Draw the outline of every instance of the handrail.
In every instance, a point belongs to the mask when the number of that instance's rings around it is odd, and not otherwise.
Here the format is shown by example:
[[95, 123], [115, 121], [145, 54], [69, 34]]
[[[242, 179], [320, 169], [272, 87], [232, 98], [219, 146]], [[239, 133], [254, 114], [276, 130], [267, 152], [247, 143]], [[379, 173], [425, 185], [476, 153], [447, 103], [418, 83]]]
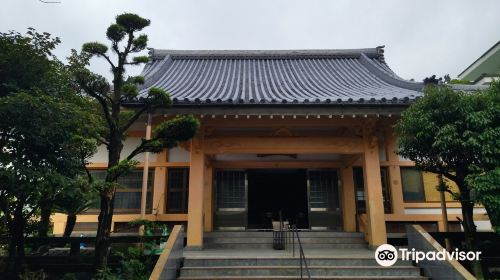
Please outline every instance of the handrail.
[[176, 279], [178, 275], [177, 274], [180, 264], [182, 257], [182, 250], [184, 237], [182, 225], [175, 225], [166, 243], [165, 247], [156, 264], [148, 280], [172, 279]]
[[292, 225], [291, 229], [292, 235], [292, 239], [293, 257], [295, 254], [295, 249], [294, 234], [295, 234], [299, 248], [299, 252], [300, 272], [300, 279], [303, 279], [303, 262], [308, 278], [306, 279], [311, 279], [311, 276], [306, 257], [304, 253], [302, 244], [300, 240], [300, 239], [296, 225]]

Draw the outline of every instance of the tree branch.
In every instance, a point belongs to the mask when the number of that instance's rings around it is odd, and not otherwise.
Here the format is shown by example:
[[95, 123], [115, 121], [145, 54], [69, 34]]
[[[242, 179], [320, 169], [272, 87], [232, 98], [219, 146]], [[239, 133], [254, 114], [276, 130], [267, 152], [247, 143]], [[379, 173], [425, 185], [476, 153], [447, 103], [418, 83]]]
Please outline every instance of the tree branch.
[[112, 61], [111, 60], [109, 56], [105, 54], [100, 55], [105, 58], [112, 68], [113, 71], [116, 67]]
[[93, 97], [98, 101], [101, 106], [103, 113], [107, 122], [110, 127], [115, 127], [115, 125], [112, 120], [108, 107], [108, 105], [102, 95], [96, 93], [86, 86], [84, 85], [82, 85], [83, 88], [87, 94]]
[[140, 145], [135, 148], [127, 157], [127, 158], [125, 159], [130, 160], [137, 155], [146, 151], [145, 149], [148, 143], [149, 144], [159, 139], [155, 137], [156, 138], [149, 139], [147, 140], [143, 139]]
[[444, 172], [443, 175], [449, 179], [455, 182], [456, 182], [457, 178], [455, 175], [451, 174], [448, 172]]
[[103, 137], [98, 135], [95, 135], [93, 138], [97, 140], [97, 142], [98, 142], [106, 146], [109, 146], [109, 142]]
[[120, 129], [120, 133], [121, 131], [122, 133], [128, 130], [133, 123], [144, 113], [149, 109], [150, 109], [151, 106], [147, 105], [143, 105], [145, 106], [143, 107], [137, 111], [136, 112]]

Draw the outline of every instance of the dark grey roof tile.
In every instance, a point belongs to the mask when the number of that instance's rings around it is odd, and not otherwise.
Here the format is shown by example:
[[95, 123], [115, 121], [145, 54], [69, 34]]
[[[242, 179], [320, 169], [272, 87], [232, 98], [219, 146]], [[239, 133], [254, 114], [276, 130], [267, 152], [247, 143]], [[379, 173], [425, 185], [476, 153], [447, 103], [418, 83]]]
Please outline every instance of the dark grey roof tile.
[[388, 104], [408, 102], [421, 95], [423, 84], [405, 81], [399, 77], [386, 65], [380, 47], [371, 49], [337, 50], [258, 51], [201, 51], [151, 50], [152, 61], [146, 65], [143, 71], [146, 81], [140, 95], [145, 95], [150, 87], [161, 87], [170, 93], [175, 104], [290, 104], [340, 104], [344, 103], [363, 104]]

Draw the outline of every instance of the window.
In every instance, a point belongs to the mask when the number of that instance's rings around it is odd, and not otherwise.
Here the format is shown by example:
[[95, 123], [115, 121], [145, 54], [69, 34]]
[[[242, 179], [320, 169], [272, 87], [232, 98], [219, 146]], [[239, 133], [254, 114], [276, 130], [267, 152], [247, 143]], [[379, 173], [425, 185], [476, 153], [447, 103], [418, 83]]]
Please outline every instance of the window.
[[[362, 167], [353, 167], [353, 172], [355, 191], [355, 196], [357, 213], [366, 213], [366, 207], [364, 187], [364, 176]], [[392, 208], [390, 195], [388, 183], [388, 173], [387, 168], [381, 168], [380, 173], [381, 171], [381, 180], [383, 197], [384, 211], [386, 213], [392, 213]]]
[[401, 179], [403, 191], [403, 197], [405, 202], [420, 202], [425, 200], [425, 196], [423, 184], [422, 175], [420, 171], [413, 167], [401, 167]]
[[168, 170], [166, 200], [166, 209], [167, 213], [187, 213], [188, 209], [189, 169], [190, 168], [169, 168]]
[[340, 208], [338, 188], [338, 179], [336, 171], [330, 170], [323, 170], [319, 171], [311, 170], [308, 172], [309, 178], [309, 202], [311, 208], [323, 208], [336, 210]]
[[[142, 188], [143, 170], [134, 170], [129, 173], [120, 176], [117, 182], [120, 186], [116, 191], [114, 205], [115, 210], [118, 212], [133, 212], [140, 211], [141, 203]], [[151, 194], [154, 178], [153, 170], [149, 170], [148, 175], [146, 205], [146, 209], [151, 210], [151, 202], [152, 196]], [[104, 180], [106, 175], [106, 170], [92, 170], [91, 172], [94, 178], [97, 179]], [[99, 204], [97, 201], [96, 205], [98, 209]]]
[[246, 173], [243, 171], [231, 171], [226, 170], [222, 171], [217, 171], [215, 174], [216, 185], [216, 189], [217, 209], [227, 209], [231, 208], [236, 209], [242, 209], [246, 208]]

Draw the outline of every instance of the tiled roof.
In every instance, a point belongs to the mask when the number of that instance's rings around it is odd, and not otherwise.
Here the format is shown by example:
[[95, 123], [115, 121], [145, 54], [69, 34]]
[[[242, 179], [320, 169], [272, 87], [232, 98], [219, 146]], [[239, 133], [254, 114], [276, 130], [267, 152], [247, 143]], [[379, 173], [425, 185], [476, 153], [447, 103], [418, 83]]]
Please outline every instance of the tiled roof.
[[309, 104], [405, 104], [422, 95], [423, 84], [406, 81], [398, 77], [385, 63], [382, 48], [342, 50], [300, 50], [278, 51], [188, 51], [151, 49], [151, 60], [143, 70], [146, 82], [140, 94], [145, 95], [149, 87], [161, 87], [170, 93], [176, 105], [196, 105]]

